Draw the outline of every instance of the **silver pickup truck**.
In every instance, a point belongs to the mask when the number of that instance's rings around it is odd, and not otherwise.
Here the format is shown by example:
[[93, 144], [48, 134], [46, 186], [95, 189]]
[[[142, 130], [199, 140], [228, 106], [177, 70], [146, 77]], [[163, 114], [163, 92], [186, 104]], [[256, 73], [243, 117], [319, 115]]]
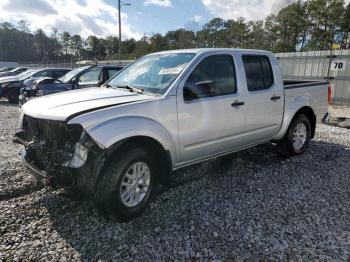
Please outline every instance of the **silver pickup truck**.
[[20, 122], [20, 130], [15, 136], [15, 141], [24, 145], [23, 159], [29, 169], [53, 186], [70, 187], [93, 200], [103, 213], [120, 221], [128, 220], [141, 214], [148, 204], [156, 182], [167, 184], [170, 180], [171, 171], [202, 161], [221, 156], [267, 142], [274, 142], [278, 151], [287, 157], [300, 155], [304, 153], [315, 133], [316, 123], [326, 119], [331, 92], [327, 82], [302, 81], [283, 81], [278, 60], [268, 51], [231, 49], [191, 49], [161, 52], [144, 56], [124, 69], [102, 87], [71, 91], [44, 97], [30, 101], [23, 106]]

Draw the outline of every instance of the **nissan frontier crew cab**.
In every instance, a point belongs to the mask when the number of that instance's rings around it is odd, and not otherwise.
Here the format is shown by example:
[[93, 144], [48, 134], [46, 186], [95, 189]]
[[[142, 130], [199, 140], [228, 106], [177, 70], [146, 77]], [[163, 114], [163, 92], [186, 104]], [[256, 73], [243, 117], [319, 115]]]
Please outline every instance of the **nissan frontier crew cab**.
[[316, 123], [326, 119], [331, 90], [327, 82], [303, 81], [283, 81], [278, 60], [268, 51], [232, 49], [188, 49], [162, 52], [146, 55], [125, 68], [101, 87], [70, 91], [38, 98], [23, 105], [20, 123], [20, 130], [15, 136], [15, 141], [24, 145], [23, 160], [31, 171], [54, 187], [70, 187], [93, 201], [106, 216], [125, 221], [141, 214], [147, 206], [156, 183], [169, 184], [171, 171], [199, 162], [272, 141], [277, 144], [277, 150], [287, 157], [304, 154], [315, 133]]

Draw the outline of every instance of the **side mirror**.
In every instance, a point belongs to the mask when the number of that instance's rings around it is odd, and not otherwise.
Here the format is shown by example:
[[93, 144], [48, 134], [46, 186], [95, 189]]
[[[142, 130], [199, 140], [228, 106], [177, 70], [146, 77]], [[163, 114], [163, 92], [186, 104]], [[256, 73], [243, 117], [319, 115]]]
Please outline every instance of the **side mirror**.
[[205, 81], [201, 81], [197, 82], [194, 84], [186, 84], [183, 91], [184, 93], [184, 97], [185, 101], [189, 101], [203, 97], [210, 96], [214, 94], [215, 94], [216, 86], [215, 82], [211, 80], [207, 80]]

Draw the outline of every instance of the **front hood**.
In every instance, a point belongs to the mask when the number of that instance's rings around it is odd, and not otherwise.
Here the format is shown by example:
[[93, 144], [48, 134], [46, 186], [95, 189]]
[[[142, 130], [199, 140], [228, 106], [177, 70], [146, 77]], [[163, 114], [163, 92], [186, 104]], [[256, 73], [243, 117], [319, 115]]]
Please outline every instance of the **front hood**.
[[109, 88], [97, 87], [95, 88], [79, 89], [45, 96], [31, 100], [24, 104], [22, 108], [24, 114], [37, 118], [64, 121], [74, 116], [87, 112], [107, 107], [133, 102], [151, 99], [155, 97], [142, 94], [132, 93], [126, 90], [115, 89]]
[[17, 76], [16, 75], [18, 74], [14, 72], [2, 72], [1, 74], [0, 72], [0, 77]]
[[14, 81], [19, 81], [19, 77], [17, 76], [9, 76], [7, 77], [0, 77], [0, 84]]

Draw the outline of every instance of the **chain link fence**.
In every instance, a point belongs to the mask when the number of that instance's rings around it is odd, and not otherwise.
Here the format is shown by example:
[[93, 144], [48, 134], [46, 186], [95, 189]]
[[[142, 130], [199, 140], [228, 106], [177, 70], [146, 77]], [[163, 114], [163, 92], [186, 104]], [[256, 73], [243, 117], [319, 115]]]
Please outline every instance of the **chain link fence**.
[[130, 63], [134, 61], [132, 60], [122, 60], [98, 61], [90, 60], [78, 61], [67, 59], [69, 60], [55, 60], [43, 61], [34, 63], [30, 62], [26, 62], [18, 63], [18, 67], [25, 67], [33, 69], [42, 68], [58, 68], [73, 69], [77, 67], [96, 64], [99, 65], [120, 65], [125, 66]]
[[18, 67], [25, 67], [33, 69], [42, 68], [59, 68], [72, 69], [78, 66], [76, 61], [72, 59], [62, 59], [60, 60], [45, 60], [38, 62], [30, 62], [32, 61], [24, 62], [20, 62], [18, 63]]

